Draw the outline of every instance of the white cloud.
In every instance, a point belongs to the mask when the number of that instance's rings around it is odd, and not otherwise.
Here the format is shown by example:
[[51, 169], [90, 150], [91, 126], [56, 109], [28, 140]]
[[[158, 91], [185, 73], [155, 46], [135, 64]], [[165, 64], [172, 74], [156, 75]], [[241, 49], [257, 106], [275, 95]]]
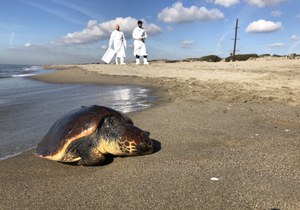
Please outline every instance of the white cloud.
[[76, 12], [80, 12], [79, 13], [86, 16], [90, 19], [97, 17], [99, 14], [96, 13], [81, 6], [77, 5], [75, 4], [77, 3], [72, 3], [70, 0], [70, 2], [58, 0], [50, 0], [55, 3], [63, 6], [71, 10], [73, 10], [72, 13]]
[[259, 7], [263, 7], [272, 6], [280, 3], [285, 1], [287, 0], [247, 0], [248, 3], [255, 6]]
[[70, 15], [64, 11], [60, 9], [57, 7], [51, 7], [47, 6], [40, 2], [43, 2], [41, 1], [34, 1], [36, 2], [30, 1], [22, 1], [22, 3], [25, 3], [38, 8], [50, 14], [54, 15], [63, 19], [64, 20], [74, 23], [82, 25], [82, 22], [77, 20], [76, 19], [74, 16]]
[[192, 6], [188, 8], [184, 7], [182, 3], [180, 2], [175, 2], [170, 8], [168, 7], [163, 9], [158, 15], [158, 19], [164, 22], [171, 23], [183, 23], [197, 21], [203, 21], [219, 19], [223, 19], [224, 15], [221, 11], [217, 9], [213, 9], [209, 10], [204, 7], [199, 8], [195, 6]]
[[276, 48], [280, 47], [284, 47], [286, 45], [283, 43], [274, 43], [267, 46], [269, 47]]
[[195, 43], [194, 40], [186, 40], [182, 41], [180, 45], [182, 46], [180, 47], [187, 48], [191, 46]]
[[[130, 39], [133, 30], [137, 25], [137, 19], [130, 17], [123, 18], [119, 17], [114, 20], [112, 20], [105, 22], [99, 23], [95, 20], [90, 20], [87, 25], [87, 28], [83, 29], [82, 31], [78, 32], [69, 33], [60, 39], [53, 42], [51, 44], [60, 45], [85, 44], [94, 42], [105, 39], [108, 39], [111, 33], [115, 29], [115, 24], [119, 24], [121, 28], [125, 35], [125, 39]], [[149, 25], [146, 21], [142, 21], [144, 22], [143, 27], [146, 28], [148, 34], [152, 35], [157, 34], [161, 32], [161, 28], [155, 24], [149, 23]]]
[[169, 31], [173, 31], [174, 30], [172, 26], [167, 26], [167, 30]]
[[25, 43], [24, 45], [14, 46], [9, 47], [7, 50], [17, 52], [25, 52], [29, 53], [34, 52], [43, 53], [49, 50], [50, 48], [46, 45], [39, 44]]
[[291, 40], [296, 41], [300, 40], [300, 37], [296, 35], [292, 35], [291, 38]]
[[209, 2], [220, 5], [226, 7], [231, 7], [231, 6], [239, 3], [241, 1], [239, 0], [208, 0], [208, 2]]
[[127, 48], [129, 48], [133, 49], [134, 47], [134, 45], [132, 44], [127, 44]]
[[261, 19], [262, 20], [255, 21], [249, 24], [246, 29], [245, 31], [249, 33], [266, 33], [276, 31], [282, 28], [282, 26], [281, 22], [276, 22], [268, 21]]
[[271, 14], [272, 16], [277, 17], [281, 17], [282, 16], [282, 12], [278, 10], [274, 11], [272, 11]]

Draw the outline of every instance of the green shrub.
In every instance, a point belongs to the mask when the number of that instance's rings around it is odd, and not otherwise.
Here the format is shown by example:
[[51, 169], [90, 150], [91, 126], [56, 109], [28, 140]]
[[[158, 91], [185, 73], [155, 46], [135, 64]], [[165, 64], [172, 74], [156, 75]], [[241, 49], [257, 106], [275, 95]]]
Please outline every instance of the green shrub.
[[181, 60], [183, 62], [191, 62], [196, 60], [193, 58], [186, 58]]
[[208, 56], [204, 56], [199, 59], [201, 61], [214, 62], [218, 62], [222, 60], [219, 56], [215, 55], [206, 55]]
[[[235, 55], [235, 60], [238, 61], [245, 61], [249, 59], [250, 58], [256, 58], [259, 56], [256, 54], [237, 54], [239, 55]], [[231, 61], [231, 56], [230, 56], [226, 58], [225, 61], [227, 62]]]
[[268, 57], [272, 55], [269, 54], [263, 54], [259, 55], [259, 57]]
[[274, 54], [273, 53], [272, 57], [283, 57], [285, 56]]

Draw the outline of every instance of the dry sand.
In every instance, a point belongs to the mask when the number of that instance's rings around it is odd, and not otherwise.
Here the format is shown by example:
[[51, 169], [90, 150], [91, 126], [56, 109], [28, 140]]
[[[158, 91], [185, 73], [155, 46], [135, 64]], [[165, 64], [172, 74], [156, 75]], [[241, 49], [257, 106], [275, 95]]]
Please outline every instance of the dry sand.
[[[123, 158], [113, 158], [106, 166], [90, 167], [77, 167], [37, 158], [32, 150], [20, 155], [0, 162], [1, 189], [0, 194], [0, 209], [300, 209], [299, 141], [300, 137], [300, 60], [277, 60], [269, 61], [258, 60], [245, 62], [225, 63], [188, 62], [172, 63], [155, 62], [148, 66], [137, 66], [130, 64], [125, 66], [105, 65], [54, 66], [65, 70], [53, 73], [35, 76], [36, 79], [52, 82], [75, 83], [92, 83], [109, 85], [118, 84], [127, 84], [148, 86], [155, 90], [153, 94], [160, 96], [156, 106], [149, 109], [129, 114], [137, 126], [151, 132], [151, 137], [161, 143], [161, 149], [152, 155]], [[217, 177], [217, 181], [210, 180]]]

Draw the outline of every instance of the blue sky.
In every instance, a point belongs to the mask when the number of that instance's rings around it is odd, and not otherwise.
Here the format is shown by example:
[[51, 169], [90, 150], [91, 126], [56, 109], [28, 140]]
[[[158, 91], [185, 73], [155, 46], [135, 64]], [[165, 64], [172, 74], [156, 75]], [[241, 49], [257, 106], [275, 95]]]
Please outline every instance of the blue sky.
[[300, 0], [183, 0], [179, 1], [163, 0], [153, 0], [149, 1], [143, 0], [60, 0], [0, 0], [0, 63], [23, 64], [55, 64], [99, 62], [107, 47], [110, 34], [113, 30], [116, 23], [120, 24], [128, 43], [127, 54], [127, 60], [133, 60], [133, 41], [130, 34], [136, 25], [136, 20], [142, 19], [149, 36], [146, 43], [150, 59], [180, 59], [190, 57], [199, 57], [210, 54], [214, 54], [223, 57], [228, 57], [233, 47], [234, 30], [236, 18], [239, 19], [238, 41], [237, 45], [238, 53], [277, 54], [300, 53]]

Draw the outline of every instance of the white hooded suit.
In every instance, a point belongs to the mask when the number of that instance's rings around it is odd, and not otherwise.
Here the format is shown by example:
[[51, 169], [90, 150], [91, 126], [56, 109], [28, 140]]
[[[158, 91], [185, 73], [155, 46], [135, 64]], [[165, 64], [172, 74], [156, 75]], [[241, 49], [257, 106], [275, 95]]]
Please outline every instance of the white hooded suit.
[[146, 47], [144, 41], [147, 37], [147, 34], [145, 29], [138, 27], [136, 27], [133, 31], [132, 36], [134, 40], [134, 56], [138, 55], [139, 56], [146, 56], [148, 55], [146, 49]]
[[126, 57], [125, 49], [126, 47], [126, 40], [124, 35], [122, 31], [116, 30], [114, 30], [111, 35], [110, 37], [109, 46], [111, 48], [113, 44], [113, 47], [116, 53], [116, 57], [122, 58]]

